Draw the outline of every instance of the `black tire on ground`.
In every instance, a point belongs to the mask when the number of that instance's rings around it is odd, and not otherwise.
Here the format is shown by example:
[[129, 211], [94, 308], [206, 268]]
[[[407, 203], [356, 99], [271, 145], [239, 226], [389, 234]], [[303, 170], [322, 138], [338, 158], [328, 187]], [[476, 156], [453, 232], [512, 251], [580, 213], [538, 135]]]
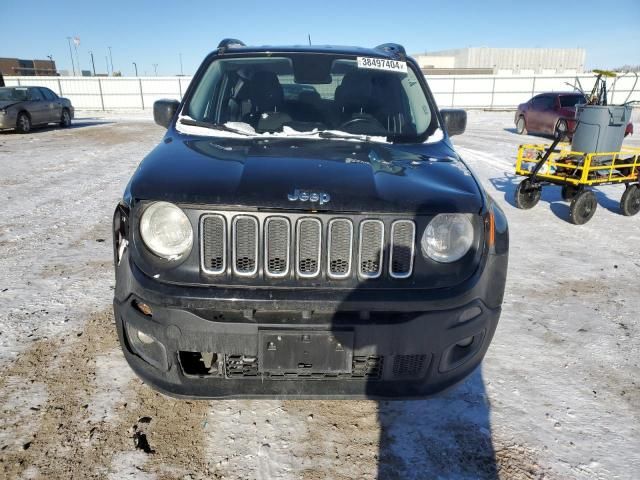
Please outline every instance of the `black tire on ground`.
[[559, 120], [556, 125], [555, 130], [555, 135], [557, 139], [559, 136], [561, 141], [567, 141], [569, 140], [568, 131], [568, 125], [566, 121], [564, 120]]
[[28, 114], [24, 112], [20, 112], [17, 117], [16, 125], [16, 129], [18, 133], [22, 133], [22, 134], [30, 132], [32, 127], [31, 120]]
[[573, 199], [570, 206], [570, 221], [576, 225], [582, 225], [588, 222], [593, 216], [597, 208], [597, 200], [595, 194], [589, 190], [581, 190]]
[[60, 125], [60, 127], [65, 128], [69, 128], [71, 125], [71, 118], [69, 110], [65, 108], [62, 111]]
[[520, 209], [531, 209], [539, 202], [541, 195], [541, 186], [532, 186], [530, 179], [526, 178], [520, 183], [516, 189], [514, 198], [515, 200], [516, 207]]
[[640, 210], [640, 184], [633, 184], [628, 186], [622, 196], [620, 207], [623, 215], [628, 216], [632, 216], [637, 214]]
[[578, 188], [572, 185], [563, 185], [561, 191], [561, 195], [564, 201], [571, 201], [577, 194], [579, 190]]
[[516, 124], [516, 131], [518, 134], [525, 135], [529, 132], [527, 132], [526, 124], [525, 120], [523, 116], [520, 116], [517, 121]]

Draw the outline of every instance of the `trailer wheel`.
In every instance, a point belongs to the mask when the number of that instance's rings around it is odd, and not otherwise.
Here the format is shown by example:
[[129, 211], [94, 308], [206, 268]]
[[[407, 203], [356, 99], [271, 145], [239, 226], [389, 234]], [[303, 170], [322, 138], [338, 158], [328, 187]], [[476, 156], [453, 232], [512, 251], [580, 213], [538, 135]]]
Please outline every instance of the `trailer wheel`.
[[563, 187], [562, 185], [561, 195], [564, 201], [571, 201], [577, 194], [579, 190], [578, 188], [572, 185], [564, 185]]
[[637, 214], [640, 210], [640, 185], [636, 184], [628, 186], [623, 194], [621, 199], [620, 206], [623, 215], [628, 216], [632, 216]]
[[597, 202], [595, 194], [589, 190], [582, 190], [576, 194], [571, 203], [570, 208], [570, 218], [571, 222], [577, 225], [582, 225], [588, 222], [593, 216], [597, 208]]
[[541, 187], [532, 185], [530, 179], [524, 179], [518, 186], [515, 192], [515, 203], [517, 208], [522, 209], [531, 209], [539, 202], [541, 195]]

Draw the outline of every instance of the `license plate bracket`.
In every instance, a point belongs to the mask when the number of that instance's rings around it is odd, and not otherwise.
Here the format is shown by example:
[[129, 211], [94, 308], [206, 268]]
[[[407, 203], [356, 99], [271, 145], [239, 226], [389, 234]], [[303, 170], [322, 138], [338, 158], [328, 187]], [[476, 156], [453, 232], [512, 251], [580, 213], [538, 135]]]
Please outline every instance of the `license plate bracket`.
[[289, 374], [327, 374], [350, 373], [352, 369], [353, 345], [354, 335], [353, 331], [302, 331], [280, 330], [259, 330], [259, 370], [263, 373], [284, 375]]

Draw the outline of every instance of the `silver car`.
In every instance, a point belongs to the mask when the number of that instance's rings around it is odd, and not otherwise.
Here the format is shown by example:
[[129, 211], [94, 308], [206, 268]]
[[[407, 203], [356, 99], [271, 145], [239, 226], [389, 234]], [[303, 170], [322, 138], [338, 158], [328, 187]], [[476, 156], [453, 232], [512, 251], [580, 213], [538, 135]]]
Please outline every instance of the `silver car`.
[[56, 123], [63, 127], [69, 127], [74, 116], [74, 109], [69, 99], [60, 97], [48, 88], [42, 87], [35, 87], [22, 86], [18, 87], [0, 87], [0, 129], [14, 129], [21, 133], [29, 133], [33, 126]]

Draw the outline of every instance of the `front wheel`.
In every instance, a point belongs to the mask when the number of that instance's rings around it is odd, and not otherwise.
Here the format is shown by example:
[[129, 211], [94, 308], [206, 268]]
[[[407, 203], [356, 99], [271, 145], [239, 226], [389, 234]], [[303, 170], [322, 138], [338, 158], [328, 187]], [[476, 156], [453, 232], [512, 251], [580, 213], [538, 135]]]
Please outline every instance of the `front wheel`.
[[576, 225], [582, 225], [588, 222], [593, 216], [597, 208], [597, 200], [595, 194], [589, 190], [581, 190], [573, 199], [570, 206], [570, 221]]
[[32, 126], [30, 118], [25, 112], [20, 112], [18, 115], [16, 125], [16, 129], [18, 132], [23, 134], [28, 133], [31, 131]]
[[63, 109], [62, 112], [60, 124], [60, 127], [65, 128], [69, 128], [71, 125], [71, 118], [70, 113], [67, 109]]
[[633, 185], [629, 185], [623, 194], [621, 199], [620, 206], [623, 215], [628, 216], [632, 216], [637, 214], [640, 210], [640, 184], [635, 184]]
[[526, 122], [523, 116], [520, 116], [517, 121], [516, 124], [516, 132], [519, 134], [523, 135], [527, 134]]
[[516, 189], [515, 194], [515, 203], [517, 208], [522, 209], [531, 209], [538, 203], [541, 197], [541, 186], [534, 186], [528, 178], [520, 183]]

